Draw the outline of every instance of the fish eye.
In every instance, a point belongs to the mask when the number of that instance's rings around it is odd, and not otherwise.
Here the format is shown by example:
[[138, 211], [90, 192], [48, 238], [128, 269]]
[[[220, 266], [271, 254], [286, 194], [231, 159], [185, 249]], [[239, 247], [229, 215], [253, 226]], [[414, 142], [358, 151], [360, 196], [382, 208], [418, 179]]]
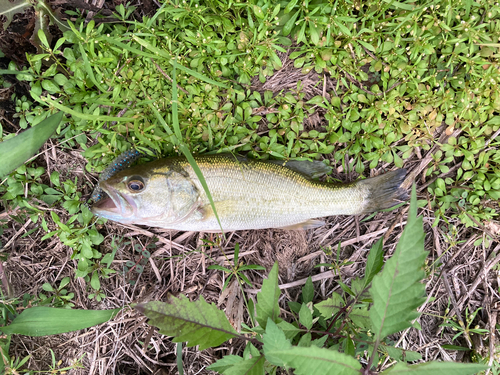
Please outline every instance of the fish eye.
[[145, 185], [143, 181], [137, 177], [132, 178], [127, 184], [128, 189], [132, 192], [138, 192], [142, 191], [145, 187]]

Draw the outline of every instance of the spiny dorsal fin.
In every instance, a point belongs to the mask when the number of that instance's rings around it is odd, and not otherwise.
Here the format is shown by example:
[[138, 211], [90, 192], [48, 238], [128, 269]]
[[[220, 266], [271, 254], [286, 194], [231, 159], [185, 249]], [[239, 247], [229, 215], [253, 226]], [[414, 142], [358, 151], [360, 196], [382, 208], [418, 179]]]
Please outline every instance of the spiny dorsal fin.
[[317, 178], [330, 173], [332, 169], [331, 167], [326, 165], [320, 161], [314, 161], [302, 160], [304, 161], [296, 160], [291, 160], [286, 162], [281, 160], [268, 160], [265, 162], [281, 165], [294, 171], [302, 174], [312, 179]]
[[[279, 165], [285, 167], [312, 179], [317, 178], [330, 173], [332, 171], [332, 167], [328, 166], [321, 161], [297, 160], [291, 160], [287, 161], [281, 160], [257, 160], [257, 161]], [[245, 156], [230, 155], [242, 163], [246, 162], [250, 159]]]

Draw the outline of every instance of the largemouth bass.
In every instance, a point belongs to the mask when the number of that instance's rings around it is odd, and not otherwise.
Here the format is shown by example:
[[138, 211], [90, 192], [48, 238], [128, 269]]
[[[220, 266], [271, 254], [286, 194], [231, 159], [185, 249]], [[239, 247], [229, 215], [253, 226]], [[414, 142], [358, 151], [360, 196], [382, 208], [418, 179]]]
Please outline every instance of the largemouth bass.
[[[289, 167], [272, 162], [266, 162], [224, 155], [194, 157], [203, 174], [214, 202], [223, 230], [228, 231], [271, 228], [304, 229], [317, 227], [325, 223], [317, 218], [334, 215], [351, 215], [364, 214], [390, 207], [407, 198], [406, 193], [400, 186], [406, 174], [406, 169], [400, 169], [375, 177], [346, 184], [326, 183], [313, 180], [307, 176], [308, 166], [315, 166], [312, 162], [291, 162]], [[105, 180], [99, 182], [99, 188], [106, 194], [91, 207], [95, 215], [126, 224], [137, 224], [186, 231], [220, 232], [221, 230], [207, 196], [193, 169], [184, 157], [172, 157], [158, 160], [119, 171]]]

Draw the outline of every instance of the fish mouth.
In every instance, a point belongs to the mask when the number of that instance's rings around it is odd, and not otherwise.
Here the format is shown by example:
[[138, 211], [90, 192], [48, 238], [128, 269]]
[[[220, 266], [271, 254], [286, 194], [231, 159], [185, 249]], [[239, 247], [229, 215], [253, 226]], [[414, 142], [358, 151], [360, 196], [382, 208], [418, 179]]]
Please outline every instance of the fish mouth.
[[104, 193], [103, 198], [93, 204], [91, 210], [95, 215], [110, 219], [117, 221], [122, 221], [134, 215], [137, 209], [135, 202], [129, 197], [120, 193], [115, 189], [109, 186], [104, 181], [100, 183], [100, 187]]

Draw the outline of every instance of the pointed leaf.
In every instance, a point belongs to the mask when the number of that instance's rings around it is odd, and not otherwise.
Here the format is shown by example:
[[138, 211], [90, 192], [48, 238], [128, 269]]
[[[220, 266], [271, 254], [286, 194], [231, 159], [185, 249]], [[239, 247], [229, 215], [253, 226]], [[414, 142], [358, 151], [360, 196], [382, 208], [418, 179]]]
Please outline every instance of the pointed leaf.
[[410, 210], [407, 224], [399, 241], [393, 256], [387, 261], [382, 272], [375, 277], [370, 290], [374, 303], [370, 311], [370, 317], [376, 338], [378, 342], [388, 335], [402, 330], [411, 326], [411, 321], [419, 316], [415, 309], [425, 301], [425, 286], [419, 282], [426, 276], [423, 268], [427, 252], [424, 251], [424, 235], [422, 217], [416, 217], [416, 197], [415, 186], [413, 186]]
[[8, 155], [0, 165], [0, 178], [13, 171], [25, 162], [37, 152], [38, 150], [53, 133], [59, 125], [63, 116], [63, 112], [59, 112], [44, 120], [40, 123], [12, 138], [0, 143], [0, 155]]
[[323, 348], [319, 348], [315, 346], [303, 347], [292, 346], [278, 326], [269, 320], [266, 332], [263, 336], [263, 348], [266, 358], [271, 364], [295, 368], [294, 374], [301, 375], [322, 375], [326, 374], [347, 375], [359, 375], [359, 371], [362, 367], [357, 360], [340, 352]]
[[262, 356], [259, 356], [244, 360], [223, 371], [223, 375], [265, 375], [264, 368], [265, 358]]
[[381, 345], [380, 348], [386, 351], [391, 358], [399, 362], [400, 361], [408, 362], [420, 360], [423, 358], [421, 357], [420, 353], [390, 346]]
[[314, 285], [313, 285], [311, 277], [309, 276], [305, 284], [302, 289], [302, 301], [306, 303], [308, 303], [312, 301], [314, 297]]
[[415, 365], [408, 365], [405, 363], [401, 362], [381, 373], [384, 374], [396, 375], [400, 374], [423, 375], [441, 375], [445, 374], [462, 375], [471, 375], [487, 369], [488, 367], [483, 365], [466, 363], [446, 362], [441, 362], [434, 361]]
[[155, 301], [136, 305], [135, 308], [140, 311], [150, 319], [150, 324], [160, 328], [160, 333], [174, 337], [173, 342], [188, 342], [187, 346], [191, 346], [200, 345], [200, 350], [219, 345], [225, 341], [238, 335], [229, 322], [224, 312], [220, 310], [213, 304], [208, 304], [202, 296], [198, 301], [191, 302], [187, 297], [181, 295], [179, 298], [169, 296], [166, 303]]
[[313, 322], [313, 318], [312, 313], [307, 304], [303, 303], [299, 312], [299, 322], [308, 330], [312, 328]]
[[6, 334], [20, 334], [30, 336], [45, 336], [75, 331], [97, 325], [106, 322], [116, 315], [120, 309], [106, 310], [74, 310], [59, 308], [41, 307], [39, 306], [26, 309], [9, 325], [4, 327], [0, 327], [0, 331]]
[[262, 341], [263, 343], [263, 350], [267, 361], [274, 365], [279, 366], [284, 366], [285, 362], [283, 362], [279, 356], [274, 357], [274, 353], [280, 350], [288, 350], [292, 348], [291, 342], [287, 339], [284, 332], [269, 318], [269, 319], [266, 325], [266, 331], [263, 335]]
[[331, 297], [321, 302], [314, 305], [314, 306], [321, 314], [326, 320], [330, 318], [339, 311], [343, 304], [342, 298], [338, 293], [333, 292]]
[[384, 257], [383, 248], [383, 237], [374, 244], [370, 250], [367, 260], [365, 275], [363, 280], [365, 287], [369, 285], [375, 275], [379, 273], [382, 268], [383, 264]]
[[267, 279], [264, 279], [261, 290], [257, 295], [257, 303], [256, 308], [257, 316], [256, 318], [258, 323], [265, 329], [269, 317], [275, 322], [277, 322], [280, 312], [279, 304], [278, 304], [280, 293], [278, 282], [278, 264], [275, 263]]
[[216, 371], [222, 373], [231, 367], [243, 361], [243, 358], [239, 356], [235, 355], [227, 355], [222, 358], [206, 368], [213, 371]]
[[284, 320], [277, 324], [279, 328], [283, 331], [287, 339], [292, 340], [298, 333], [303, 331], [292, 324], [287, 322]]

